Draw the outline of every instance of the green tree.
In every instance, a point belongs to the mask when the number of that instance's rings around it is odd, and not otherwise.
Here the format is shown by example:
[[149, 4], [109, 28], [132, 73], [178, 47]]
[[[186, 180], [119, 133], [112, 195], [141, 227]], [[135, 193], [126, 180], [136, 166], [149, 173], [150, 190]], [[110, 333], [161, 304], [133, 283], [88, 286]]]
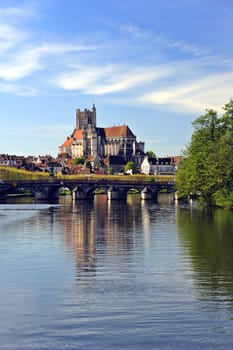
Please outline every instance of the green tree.
[[154, 152], [155, 151], [150, 150], [146, 152], [146, 155], [150, 158], [156, 158], [156, 156]]
[[84, 164], [85, 162], [85, 157], [77, 157], [79, 158], [75, 158], [73, 162], [74, 165]]
[[108, 175], [112, 175], [113, 173], [113, 168], [112, 167], [108, 167], [107, 169], [107, 173]]
[[126, 172], [130, 170], [132, 170], [132, 173], [135, 169], [135, 165], [134, 162], [130, 162], [132, 161], [128, 162], [127, 163], [124, 168], [125, 173]]
[[219, 172], [221, 177], [220, 181], [221, 185], [214, 195], [216, 205], [231, 208], [233, 208], [233, 100], [231, 99], [223, 108], [225, 112], [221, 118], [222, 124], [223, 134], [221, 140], [219, 156]]
[[200, 194], [205, 203], [209, 205], [216, 205], [226, 207], [233, 207], [233, 161], [232, 157], [233, 151], [233, 101], [231, 100], [224, 108], [225, 112], [223, 116], [219, 118], [216, 111], [210, 109], [206, 111], [206, 114], [199, 117], [193, 123], [194, 131], [192, 135], [190, 143], [185, 150], [183, 156], [183, 160], [178, 168], [177, 179], [177, 187], [180, 195], [186, 196], [190, 194]]

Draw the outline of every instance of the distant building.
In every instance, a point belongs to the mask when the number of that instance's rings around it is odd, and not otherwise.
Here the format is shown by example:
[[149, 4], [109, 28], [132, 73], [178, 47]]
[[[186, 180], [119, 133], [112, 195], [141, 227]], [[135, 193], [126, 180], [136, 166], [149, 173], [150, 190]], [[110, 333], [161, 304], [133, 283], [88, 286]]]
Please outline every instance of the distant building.
[[113, 173], [122, 173], [124, 172], [124, 168], [126, 164], [126, 162], [123, 157], [119, 156], [107, 156], [104, 161], [107, 168], [112, 168]]
[[73, 132], [59, 148], [59, 155], [66, 155], [72, 158], [83, 157], [89, 158], [90, 157], [97, 156], [103, 159], [110, 156], [114, 156], [121, 157], [126, 162], [133, 161], [138, 168], [139, 168], [144, 157], [144, 142], [137, 142], [136, 137], [127, 125], [102, 128], [96, 126], [96, 109], [94, 104], [92, 110], [85, 109], [84, 112], [77, 108], [76, 113], [76, 126]]
[[177, 169], [176, 161], [172, 157], [156, 158], [149, 158], [147, 155], [142, 162], [141, 165], [141, 172], [146, 175], [150, 174], [157, 175], [174, 174]]
[[5, 154], [0, 154], [0, 166], [6, 166], [18, 168], [21, 168], [25, 161], [25, 158], [22, 156], [11, 155]]

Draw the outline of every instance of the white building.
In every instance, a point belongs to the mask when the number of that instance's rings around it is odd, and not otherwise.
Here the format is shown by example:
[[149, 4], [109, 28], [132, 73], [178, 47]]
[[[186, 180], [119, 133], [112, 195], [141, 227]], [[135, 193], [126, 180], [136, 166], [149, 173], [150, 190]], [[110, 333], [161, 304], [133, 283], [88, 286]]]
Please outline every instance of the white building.
[[174, 174], [176, 170], [176, 167], [175, 162], [173, 158], [165, 157], [167, 158], [149, 158], [147, 155], [142, 162], [141, 167], [141, 171], [143, 174], [150, 175], [148, 174], [157, 175], [166, 175]]

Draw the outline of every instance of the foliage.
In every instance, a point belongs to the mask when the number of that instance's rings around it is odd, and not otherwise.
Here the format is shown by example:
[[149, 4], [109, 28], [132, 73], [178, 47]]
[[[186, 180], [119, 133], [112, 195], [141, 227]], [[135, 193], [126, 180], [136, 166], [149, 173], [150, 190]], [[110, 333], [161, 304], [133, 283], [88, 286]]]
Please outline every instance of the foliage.
[[[117, 175], [80, 174], [70, 175], [60, 174], [56, 174], [56, 180], [66, 181], [72, 180], [85, 181], [89, 180], [98, 181], [106, 181], [110, 180], [122, 182], [126, 181], [127, 182], [131, 182], [135, 183], [139, 181], [151, 182], [152, 181], [161, 183], [174, 182], [174, 176], [168, 175], [154, 175], [156, 176], [148, 175], [136, 174], [131, 176]], [[9, 167], [0, 166], [0, 179], [4, 181], [30, 180], [49, 180], [49, 173], [41, 172], [32, 172], [24, 170], [20, 170], [15, 168]]]
[[106, 181], [127, 182], [131, 182], [133, 183], [145, 181], [146, 182], [152, 182], [152, 178], [154, 178], [154, 182], [165, 183], [169, 182], [172, 183], [174, 182], [174, 176], [170, 175], [147, 175], [135, 174], [131, 176], [117, 175], [109, 175], [87, 174], [76, 174], [74, 175], [62, 175], [64, 176], [59, 175], [55, 178], [57, 179], [61, 179], [62, 181], [77, 180], [81, 182], [82, 181], [92, 180], [93, 181]]
[[233, 99], [224, 107], [225, 112], [222, 117], [218, 117], [217, 112], [211, 109], [206, 111], [206, 114], [199, 117], [193, 122], [194, 130], [190, 143], [184, 152], [182, 161], [178, 169], [176, 180], [177, 188], [180, 196], [186, 196], [190, 194], [199, 194], [207, 205], [233, 208]]
[[106, 194], [104, 190], [102, 189], [96, 189], [94, 192], [94, 194], [98, 194], [96, 195], [101, 194]]
[[59, 195], [65, 195], [63, 196], [67, 195], [71, 195], [72, 193], [72, 191], [70, 189], [66, 188], [61, 188], [59, 191]]
[[75, 158], [73, 162], [74, 165], [84, 164], [85, 162], [85, 157], [77, 157], [79, 158]]
[[127, 163], [124, 168], [125, 173], [126, 172], [130, 170], [134, 171], [133, 170], [135, 169], [135, 165], [134, 162], [130, 162], [132, 161], [128, 162]]
[[154, 152], [155, 151], [150, 150], [146, 152], [146, 155], [150, 158], [156, 158], [156, 156]]
[[112, 175], [113, 173], [113, 168], [112, 167], [108, 167], [107, 169], [107, 173], [108, 175]]
[[0, 166], [0, 179], [4, 181], [8, 181], [27, 180], [38, 180], [47, 179], [49, 178], [49, 174], [44, 172], [34, 172], [18, 169], [12, 167], [4, 166]]
[[148, 181], [153, 182], [155, 182], [155, 180], [154, 176], [150, 176], [148, 179]]
[[133, 189], [129, 189], [128, 193], [131, 194], [138, 194], [139, 192], [139, 190], [132, 188]]

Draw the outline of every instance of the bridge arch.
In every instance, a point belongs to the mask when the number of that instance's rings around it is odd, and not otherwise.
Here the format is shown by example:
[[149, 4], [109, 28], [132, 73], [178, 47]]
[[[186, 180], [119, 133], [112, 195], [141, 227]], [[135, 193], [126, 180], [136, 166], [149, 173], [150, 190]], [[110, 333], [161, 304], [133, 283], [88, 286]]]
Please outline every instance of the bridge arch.
[[140, 194], [142, 189], [141, 186], [133, 185], [130, 185], [126, 186], [122, 188], [118, 189], [119, 193], [121, 199], [126, 199], [128, 194], [132, 193], [136, 193]]
[[111, 179], [105, 178], [96, 180], [95, 178], [79, 179], [66, 179], [62, 180], [54, 179], [48, 181], [42, 180], [20, 180], [13, 182], [4, 182], [0, 187], [0, 196], [3, 196], [7, 193], [12, 193], [18, 188], [23, 188], [32, 191], [38, 199], [51, 199], [58, 198], [59, 190], [63, 187], [69, 188], [72, 192], [73, 199], [89, 199], [94, 197], [96, 190], [101, 190], [106, 193], [109, 199], [126, 199], [128, 192], [133, 189], [139, 191], [142, 199], [157, 199], [157, 195], [162, 191], [170, 192], [175, 191], [175, 184], [171, 182], [150, 182], [143, 180], [141, 181], [137, 179], [134, 181], [126, 179], [122, 180], [120, 179]]
[[105, 194], [107, 195], [109, 187], [110, 186], [107, 186], [99, 184], [91, 184], [93, 185], [83, 186], [77, 185], [73, 190], [73, 198], [76, 199], [93, 199], [96, 194], [96, 191], [101, 191]]

